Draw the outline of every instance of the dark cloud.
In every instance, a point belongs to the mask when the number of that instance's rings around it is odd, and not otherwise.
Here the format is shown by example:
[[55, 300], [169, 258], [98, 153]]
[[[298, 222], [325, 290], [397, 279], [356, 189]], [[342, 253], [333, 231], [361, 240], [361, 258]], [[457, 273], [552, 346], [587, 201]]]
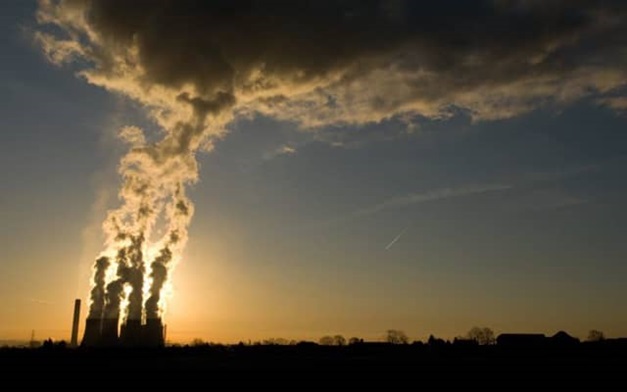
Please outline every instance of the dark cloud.
[[[323, 101], [302, 94], [323, 93], [328, 95], [326, 103], [339, 101], [339, 109], [356, 111], [361, 113], [344, 113], [349, 122], [365, 122], [407, 111], [430, 116], [441, 114], [447, 105], [467, 107], [480, 118], [505, 117], [529, 110], [543, 100], [568, 100], [596, 90], [602, 93], [625, 84], [627, 3], [620, 1], [493, 0], [483, 1], [446, 0], [437, 2], [352, 0], [338, 1], [267, 1], [117, 0], [67, 1], [67, 9], [79, 10], [85, 15], [84, 26], [71, 29], [89, 33], [98, 40], [82, 41], [102, 73], [120, 73], [119, 56], [132, 46], [143, 75], [138, 80], [146, 90], [155, 84], [182, 91], [178, 97], [203, 114], [213, 113], [232, 107], [237, 102], [272, 114], [278, 109], [296, 114], [301, 112], [286, 97], [319, 104]], [[373, 92], [366, 103], [350, 95], [362, 90], [354, 85], [361, 81], [367, 82], [382, 93]], [[342, 122], [342, 113], [332, 113], [334, 108], [324, 108], [319, 123]], [[403, 88], [408, 91], [395, 94], [386, 87]], [[386, 75], [372, 75], [377, 69]], [[587, 79], [581, 74], [587, 72], [592, 77]], [[185, 86], [193, 86], [193, 91], [186, 91]], [[364, 110], [374, 110], [370, 116]]]

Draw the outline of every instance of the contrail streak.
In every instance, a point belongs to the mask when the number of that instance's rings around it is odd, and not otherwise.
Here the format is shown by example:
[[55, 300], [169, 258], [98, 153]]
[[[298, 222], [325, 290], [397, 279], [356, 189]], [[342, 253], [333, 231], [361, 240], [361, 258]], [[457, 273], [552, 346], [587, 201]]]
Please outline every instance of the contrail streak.
[[404, 234], [408, 227], [406, 227], [385, 247], [385, 249], [386, 251], [390, 249], [401, 237]]

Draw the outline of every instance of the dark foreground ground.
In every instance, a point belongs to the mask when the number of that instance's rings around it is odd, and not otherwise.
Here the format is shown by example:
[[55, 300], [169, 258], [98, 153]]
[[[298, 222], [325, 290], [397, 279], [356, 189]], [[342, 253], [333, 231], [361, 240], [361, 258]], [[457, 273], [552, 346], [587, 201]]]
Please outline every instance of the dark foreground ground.
[[443, 390], [469, 388], [506, 391], [515, 390], [627, 390], [627, 347], [622, 345], [586, 344], [562, 347], [532, 348], [488, 346], [457, 347], [449, 346], [366, 344], [336, 347], [302, 344], [294, 346], [225, 346], [171, 347], [158, 349], [71, 349], [55, 346], [32, 349], [0, 349], [0, 375], [4, 385], [18, 385], [5, 390], [29, 390], [33, 387], [92, 390], [126, 390], [132, 386], [170, 388], [177, 390], [230, 390], [234, 389], [293, 390]]

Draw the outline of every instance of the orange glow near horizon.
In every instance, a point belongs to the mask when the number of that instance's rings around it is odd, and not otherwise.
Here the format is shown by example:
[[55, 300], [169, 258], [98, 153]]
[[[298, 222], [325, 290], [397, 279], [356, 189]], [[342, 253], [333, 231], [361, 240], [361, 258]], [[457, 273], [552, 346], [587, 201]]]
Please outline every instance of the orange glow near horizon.
[[[627, 9], [610, 2], [558, 2], [549, 8], [537, 1], [466, 2], [453, 13], [437, 1], [427, 7], [414, 2], [311, 2], [310, 6], [281, 1], [231, 3], [162, 1], [148, 12], [135, 1], [3, 1], [0, 130], [1, 195], [0, 200], [0, 339], [28, 340], [33, 329], [37, 338], [70, 339], [74, 298], [82, 299], [81, 334], [88, 314], [92, 267], [96, 261], [93, 313], [114, 316], [121, 284], [127, 284], [123, 306], [134, 320], [163, 316], [169, 342], [186, 343], [196, 339], [230, 343], [268, 339], [315, 340], [329, 334], [379, 341], [388, 329], [402, 330], [412, 339], [455, 338], [478, 326], [501, 332], [555, 334], [559, 329], [581, 338], [594, 328], [610, 337], [627, 336], [626, 285], [627, 180], [627, 57], [616, 54], [626, 52]], [[157, 337], [157, 322], [149, 323], [147, 340]], [[102, 252], [112, 260], [118, 256], [123, 268], [107, 265]]]
[[[561, 320], [552, 315], [554, 309], [537, 304], [536, 313], [545, 315], [545, 321], [529, 320], [525, 313], [531, 310], [521, 303], [519, 310], [510, 309], [509, 302], [494, 298], [488, 300], [478, 293], [467, 293], [468, 298], [460, 301], [459, 295], [467, 289], [462, 281], [456, 279], [448, 282], [451, 287], [459, 286], [435, 302], [425, 294], [437, 290], [435, 283], [428, 278], [412, 277], [391, 282], [391, 286], [380, 289], [373, 287], [373, 280], [368, 278], [347, 288], [341, 281], [323, 290], [316, 290], [317, 277], [297, 283], [285, 281], [277, 271], [270, 267], [264, 274], [247, 273], [240, 263], [232, 259], [232, 250], [228, 246], [211, 243], [211, 258], [203, 256], [193, 243], [183, 262], [179, 266], [173, 280], [175, 290], [165, 320], [168, 327], [168, 341], [184, 343], [197, 338], [207, 341], [232, 343], [263, 340], [270, 338], [283, 338], [289, 340], [316, 340], [325, 335], [343, 334], [346, 338], [355, 336], [369, 340], [382, 340], [387, 329], [396, 328], [406, 331], [411, 338], [425, 340], [431, 333], [449, 339], [463, 335], [474, 325], [486, 325], [498, 332], [517, 330], [540, 332], [550, 334], [560, 329]], [[579, 319], [574, 319], [568, 324], [576, 326], [570, 332], [584, 338], [590, 327], [583, 313]], [[413, 297], [403, 295], [405, 290], [411, 290], [408, 285], [424, 287]], [[486, 301], [486, 308], [473, 308], [474, 302]], [[613, 333], [619, 335], [620, 328]], [[605, 328], [608, 334], [613, 330]]]

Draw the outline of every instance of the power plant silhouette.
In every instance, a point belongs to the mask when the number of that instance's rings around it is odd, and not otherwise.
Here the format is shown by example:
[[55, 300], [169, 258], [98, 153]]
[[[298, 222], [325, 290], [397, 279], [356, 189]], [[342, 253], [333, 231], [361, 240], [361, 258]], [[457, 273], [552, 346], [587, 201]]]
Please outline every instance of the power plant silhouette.
[[[113, 347], [117, 346], [134, 347], [159, 347], [165, 345], [164, 328], [161, 317], [163, 313], [161, 306], [161, 292], [168, 277], [168, 263], [172, 260], [173, 254], [168, 245], [163, 246], [150, 265], [149, 273], [145, 265], [144, 234], [131, 235], [121, 232], [116, 236], [127, 239], [125, 245], [118, 249], [115, 256], [101, 256], [97, 258], [93, 273], [89, 305], [89, 312], [86, 319], [85, 329], [81, 345], [88, 347]], [[115, 270], [115, 277], [107, 280], [107, 271], [112, 272]], [[177, 235], [172, 234], [172, 241], [180, 239]]]
[[[86, 347], [163, 347], [165, 344], [165, 328], [162, 322], [161, 318], [147, 318], [144, 323], [138, 319], [125, 318], [120, 326], [119, 317], [113, 318], [99, 318], [87, 316], [83, 338], [81, 342], [81, 346]], [[77, 341], [80, 312], [80, 299], [76, 299], [75, 303], [71, 345], [77, 347]]]

